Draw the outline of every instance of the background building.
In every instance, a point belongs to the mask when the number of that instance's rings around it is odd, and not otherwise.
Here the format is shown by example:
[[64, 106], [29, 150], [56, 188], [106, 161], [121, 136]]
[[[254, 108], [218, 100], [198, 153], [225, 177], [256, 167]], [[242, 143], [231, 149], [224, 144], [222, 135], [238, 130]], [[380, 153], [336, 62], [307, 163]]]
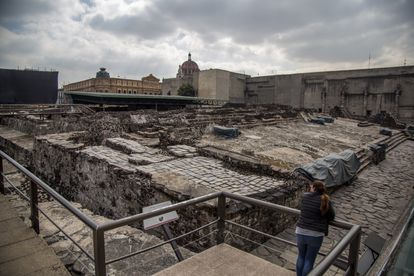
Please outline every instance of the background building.
[[145, 77], [140, 80], [126, 79], [120, 78], [111, 78], [109, 73], [106, 70], [106, 68], [100, 68], [100, 71], [97, 72], [95, 78], [85, 80], [68, 84], [63, 86], [63, 91], [76, 91], [99, 92], [113, 93], [134, 94], [138, 94], [157, 95], [161, 94], [161, 84], [157, 78], [151, 74]]
[[410, 122], [414, 120], [414, 66], [409, 66], [351, 70], [332, 71], [263, 76], [257, 77], [216, 69], [190, 71], [191, 77], [182, 78], [186, 75], [182, 64], [176, 78], [164, 79], [162, 90], [164, 95], [176, 95], [179, 87], [184, 83], [191, 83], [197, 92], [197, 97], [223, 100], [236, 104], [274, 104], [287, 105], [297, 108], [305, 108], [317, 110], [321, 112], [328, 112], [335, 107], [339, 107], [351, 115], [364, 117], [386, 112], [390, 113], [401, 120]]
[[53, 104], [56, 102], [58, 86], [58, 72], [54, 71], [20, 70], [6, 69], [0, 69], [0, 104], [37, 104], [48, 103]]
[[180, 64], [175, 78], [163, 79], [162, 84], [162, 95], [177, 95], [177, 90], [184, 84], [191, 84], [196, 90], [198, 79], [198, 73], [200, 70], [197, 63], [191, 59], [191, 53], [188, 54], [188, 60], [184, 61], [181, 66]]
[[246, 92], [245, 103], [256, 104], [266, 104], [271, 103], [287, 105], [299, 108], [309, 108], [328, 113], [335, 106], [344, 108], [349, 115], [366, 117], [383, 112], [387, 112], [402, 120], [413, 121], [414, 117], [414, 66], [396, 67], [319, 72], [295, 74], [277, 75], [247, 78], [245, 88]]

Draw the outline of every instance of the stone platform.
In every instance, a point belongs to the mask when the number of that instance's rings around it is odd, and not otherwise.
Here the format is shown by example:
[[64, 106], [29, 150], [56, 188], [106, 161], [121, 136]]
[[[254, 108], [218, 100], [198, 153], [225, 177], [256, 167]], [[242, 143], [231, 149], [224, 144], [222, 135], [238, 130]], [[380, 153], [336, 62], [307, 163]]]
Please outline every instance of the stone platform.
[[2, 195], [0, 195], [0, 275], [51, 275], [62, 276], [70, 274], [51, 248], [47, 244], [42, 238], [41, 238], [21, 220], [9, 201]]
[[225, 244], [220, 244], [202, 252], [188, 259], [158, 273], [154, 276], [193, 275], [203, 276], [202, 275], [216, 276], [226, 275], [230, 276], [249, 275], [253, 276], [256, 275], [264, 276], [271, 275], [295, 275], [295, 273], [250, 254]]

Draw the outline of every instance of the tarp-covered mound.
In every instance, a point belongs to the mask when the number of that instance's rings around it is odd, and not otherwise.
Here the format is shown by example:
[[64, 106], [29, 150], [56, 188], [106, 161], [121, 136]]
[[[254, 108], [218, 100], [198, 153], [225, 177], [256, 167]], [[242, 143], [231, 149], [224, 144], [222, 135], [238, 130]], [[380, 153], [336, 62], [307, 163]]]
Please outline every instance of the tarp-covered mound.
[[355, 153], [351, 150], [346, 150], [338, 154], [332, 153], [325, 157], [317, 159], [313, 162], [307, 164], [300, 167], [295, 170], [303, 175], [311, 181], [318, 180], [325, 182], [326, 187], [330, 187], [337, 186], [341, 185], [352, 179], [356, 174], [360, 166], [360, 162]]
[[240, 133], [238, 128], [231, 128], [215, 125], [217, 126], [213, 126], [213, 133], [217, 135], [226, 137], [230, 138], [234, 138], [238, 137]]

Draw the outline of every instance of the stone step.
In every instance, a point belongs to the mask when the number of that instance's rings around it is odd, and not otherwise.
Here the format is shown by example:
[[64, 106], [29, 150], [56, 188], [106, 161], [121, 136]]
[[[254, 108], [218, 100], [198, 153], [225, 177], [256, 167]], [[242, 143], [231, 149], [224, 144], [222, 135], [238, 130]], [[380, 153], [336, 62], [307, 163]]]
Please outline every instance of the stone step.
[[405, 137], [403, 137], [399, 139], [398, 140], [393, 142], [391, 146], [389, 146], [386, 150], [386, 152], [388, 152], [396, 147], [400, 144], [407, 140], [409, 138]]
[[107, 146], [112, 149], [120, 151], [126, 154], [141, 153], [145, 153], [154, 154], [159, 152], [161, 150], [153, 148], [152, 148], [145, 146], [144, 146], [137, 142], [136, 141], [118, 137], [119, 138], [112, 138], [106, 139], [105, 144]]
[[56, 275], [68, 276], [70, 275], [52, 249], [48, 247], [46, 242], [42, 239], [20, 219], [12, 204], [7, 200], [5, 196], [0, 195], [1, 220], [0, 227], [0, 275]]

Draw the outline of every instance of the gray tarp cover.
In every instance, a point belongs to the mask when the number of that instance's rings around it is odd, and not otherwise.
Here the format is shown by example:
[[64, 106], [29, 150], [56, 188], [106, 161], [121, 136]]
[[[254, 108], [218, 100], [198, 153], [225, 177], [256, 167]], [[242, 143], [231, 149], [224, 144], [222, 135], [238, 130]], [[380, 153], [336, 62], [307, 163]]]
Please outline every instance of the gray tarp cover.
[[332, 153], [325, 157], [317, 159], [312, 163], [309, 163], [298, 168], [295, 170], [306, 176], [306, 177], [312, 181], [315, 180], [319, 180], [324, 181], [327, 187], [331, 187], [341, 185], [350, 180], [355, 175], [358, 170], [360, 166], [360, 162], [357, 157], [355, 153], [351, 150], [346, 150], [338, 154]]

